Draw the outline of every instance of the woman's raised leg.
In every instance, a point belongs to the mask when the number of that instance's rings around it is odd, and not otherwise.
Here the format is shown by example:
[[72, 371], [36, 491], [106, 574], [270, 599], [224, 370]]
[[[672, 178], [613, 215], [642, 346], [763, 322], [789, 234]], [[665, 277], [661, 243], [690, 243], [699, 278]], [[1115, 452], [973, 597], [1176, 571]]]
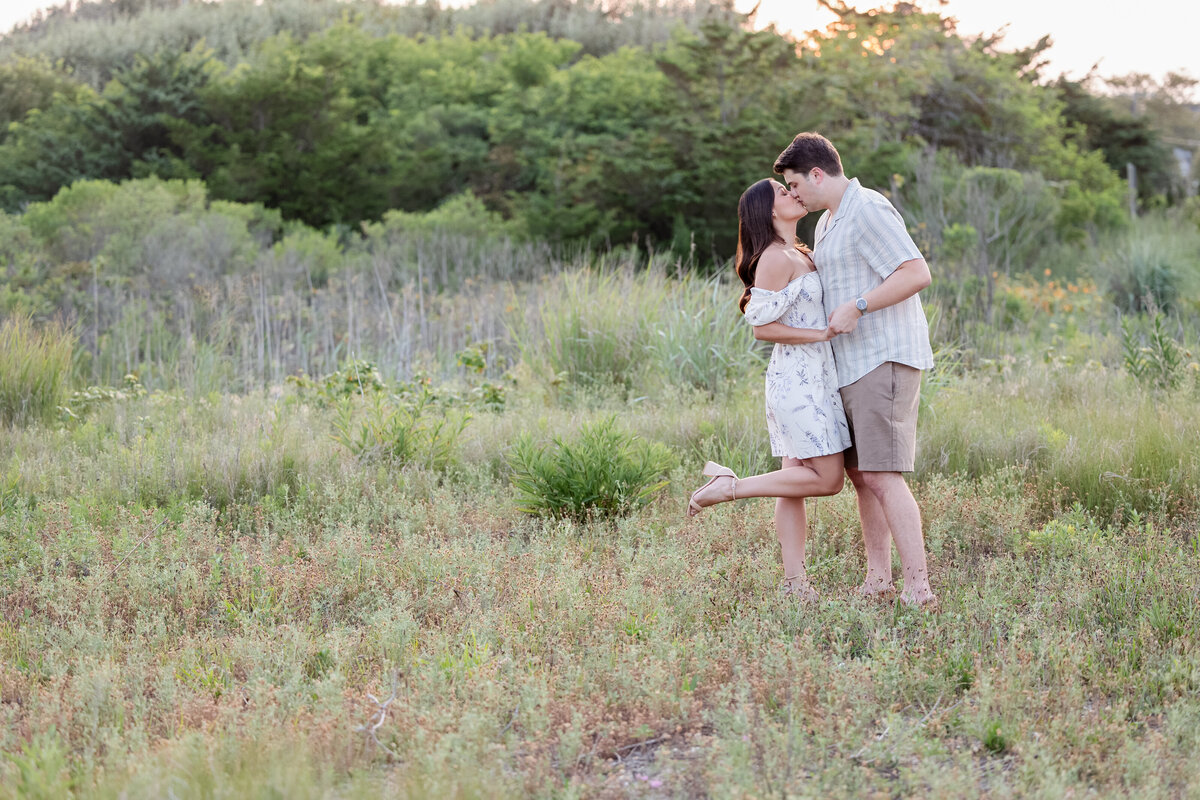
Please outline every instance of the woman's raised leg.
[[738, 480], [736, 486], [736, 498], [759, 497], [771, 497], [801, 499], [809, 497], [834, 495], [841, 491], [845, 480], [843, 454], [839, 453], [804, 459], [785, 458], [780, 470]]
[[805, 459], [784, 458], [784, 468], [772, 472], [740, 479], [729, 477], [718, 477], [696, 491], [691, 498], [692, 514], [704, 507], [731, 500], [752, 497], [771, 497], [795, 499], [836, 494], [841, 491], [844, 483], [843, 455], [839, 453]]

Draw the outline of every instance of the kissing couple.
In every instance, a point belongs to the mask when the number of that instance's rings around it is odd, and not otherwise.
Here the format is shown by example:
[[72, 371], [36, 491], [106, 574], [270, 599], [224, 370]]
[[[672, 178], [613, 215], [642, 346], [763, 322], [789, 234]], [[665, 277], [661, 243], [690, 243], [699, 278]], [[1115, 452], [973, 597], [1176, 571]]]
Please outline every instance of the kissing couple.
[[[776, 497], [775, 524], [783, 556], [783, 594], [811, 603], [820, 597], [808, 579], [805, 563], [807, 528], [805, 498], [838, 494], [848, 476], [855, 489], [866, 554], [866, 575], [858, 590], [864, 596], [890, 597], [894, 592], [891, 544], [895, 543], [902, 571], [901, 601], [917, 607], [935, 607], [937, 600], [930, 587], [920, 511], [903, 475], [914, 470], [921, 372], [933, 366], [927, 320], [917, 293], [930, 285], [930, 271], [899, 214], [886, 197], [845, 176], [838, 151], [828, 139], [816, 133], [800, 133], [778, 157], [773, 169], [786, 183], [764, 178], [747, 188], [739, 200], [736, 272], [745, 287], [739, 305], [757, 340], [776, 343], [766, 371], [766, 416], [773, 456], [782, 457], [782, 469], [739, 479], [730, 469], [708, 461], [702, 473], [711, 479], [689, 497], [689, 516], [719, 502], [752, 497]], [[811, 250], [796, 239], [797, 222], [809, 212], [826, 211], [817, 224]]]

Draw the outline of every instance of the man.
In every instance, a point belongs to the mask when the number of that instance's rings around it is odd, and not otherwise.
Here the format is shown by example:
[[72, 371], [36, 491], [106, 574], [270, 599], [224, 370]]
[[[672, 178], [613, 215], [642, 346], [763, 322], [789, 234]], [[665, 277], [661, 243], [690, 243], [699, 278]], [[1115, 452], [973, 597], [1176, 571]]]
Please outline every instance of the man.
[[822, 283], [829, 328], [836, 335], [832, 341], [842, 398], [854, 444], [845, 454], [846, 473], [856, 489], [867, 559], [867, 575], [859, 591], [866, 596], [892, 591], [891, 541], [895, 542], [901, 563], [904, 583], [901, 600], [920, 607], [937, 601], [929, 584], [920, 510], [902, 474], [913, 471], [921, 371], [933, 367], [927, 321], [917, 293], [931, 284], [929, 268], [907, 231], [900, 215], [885, 197], [844, 176], [839, 154], [830, 141], [817, 133], [799, 133], [773, 165], [808, 212], [828, 210], [816, 226], [814, 257]]

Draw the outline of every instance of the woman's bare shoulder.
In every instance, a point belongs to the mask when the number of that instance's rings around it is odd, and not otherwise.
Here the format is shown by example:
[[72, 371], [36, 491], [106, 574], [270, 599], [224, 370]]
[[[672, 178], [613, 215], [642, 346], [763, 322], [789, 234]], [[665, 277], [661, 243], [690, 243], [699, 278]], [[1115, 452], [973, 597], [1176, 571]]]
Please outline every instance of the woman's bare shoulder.
[[775, 291], [782, 289], [797, 275], [797, 262], [784, 249], [773, 247], [765, 251], [760, 258], [756, 273], [754, 285], [759, 288]]

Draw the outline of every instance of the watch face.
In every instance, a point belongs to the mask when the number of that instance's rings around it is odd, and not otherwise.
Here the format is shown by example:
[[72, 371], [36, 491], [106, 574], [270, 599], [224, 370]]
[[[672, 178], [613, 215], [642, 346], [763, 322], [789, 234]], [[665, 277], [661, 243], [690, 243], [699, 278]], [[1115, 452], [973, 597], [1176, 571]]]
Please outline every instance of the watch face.
[[867, 308], [867, 303], [864, 298], [859, 298], [856, 302], [856, 306], [860, 311], [865, 312]]

